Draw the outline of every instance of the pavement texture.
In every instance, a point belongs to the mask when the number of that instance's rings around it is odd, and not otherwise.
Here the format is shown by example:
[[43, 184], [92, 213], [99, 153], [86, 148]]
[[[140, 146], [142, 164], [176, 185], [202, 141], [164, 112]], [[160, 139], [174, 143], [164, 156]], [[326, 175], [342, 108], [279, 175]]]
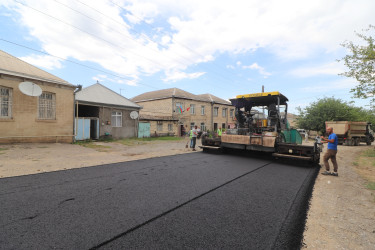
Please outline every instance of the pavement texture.
[[199, 153], [163, 157], [85, 168], [0, 179], [0, 249], [175, 249], [187, 248], [202, 249], [233, 248], [238, 249], [288, 249], [300, 247], [309, 200], [318, 169], [310, 166], [299, 166], [272, 161], [268, 158], [256, 158], [246, 155], [223, 154]]

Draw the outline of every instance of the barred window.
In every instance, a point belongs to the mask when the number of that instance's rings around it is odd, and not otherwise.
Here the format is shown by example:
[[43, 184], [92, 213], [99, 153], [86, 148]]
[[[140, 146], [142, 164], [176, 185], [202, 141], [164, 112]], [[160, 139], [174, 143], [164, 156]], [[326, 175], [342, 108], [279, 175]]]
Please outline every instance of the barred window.
[[111, 123], [113, 128], [114, 127], [122, 127], [122, 112], [113, 111], [112, 114]]
[[163, 131], [163, 122], [161, 121], [157, 121], [157, 131]]
[[38, 115], [38, 119], [48, 119], [52, 120], [56, 119], [56, 97], [54, 93], [44, 92], [39, 96], [39, 102], [38, 111], [39, 109]]
[[173, 124], [168, 124], [168, 131], [173, 131]]
[[12, 104], [12, 90], [13, 89], [0, 86], [0, 118], [11, 118], [12, 114], [11, 110]]

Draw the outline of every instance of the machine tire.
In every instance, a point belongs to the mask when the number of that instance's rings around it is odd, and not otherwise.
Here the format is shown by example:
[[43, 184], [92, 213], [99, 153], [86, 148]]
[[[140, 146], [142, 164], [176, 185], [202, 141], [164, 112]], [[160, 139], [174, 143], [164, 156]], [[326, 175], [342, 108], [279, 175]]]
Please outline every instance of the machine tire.
[[206, 148], [202, 148], [203, 153], [204, 152], [208, 152], [208, 149]]
[[360, 144], [360, 138], [356, 138], [355, 141], [355, 146], [359, 146]]

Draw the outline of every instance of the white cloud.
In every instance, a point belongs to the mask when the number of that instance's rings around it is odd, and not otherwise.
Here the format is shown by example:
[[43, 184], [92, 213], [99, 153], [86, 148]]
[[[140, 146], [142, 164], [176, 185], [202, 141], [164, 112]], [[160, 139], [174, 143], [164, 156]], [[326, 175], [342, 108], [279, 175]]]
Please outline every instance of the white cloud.
[[[126, 80], [118, 78], [112, 78], [105, 75], [100, 74], [93, 77], [91, 78], [95, 81], [99, 81], [100, 83], [105, 82], [110, 82], [120, 84], [125, 84], [131, 86], [138, 86], [137, 82], [139, 81], [137, 79], [131, 80]], [[135, 76], [134, 78], [136, 78]]]
[[272, 74], [268, 72], [264, 69], [264, 68], [260, 66], [256, 63], [253, 63], [253, 64], [246, 66], [242, 66], [243, 69], [247, 69], [258, 70], [259, 73], [265, 77], [263, 78], [266, 78]]
[[358, 84], [355, 80], [348, 78], [344, 78], [341, 80], [339, 80], [324, 82], [306, 87], [300, 88], [301, 92], [314, 93], [321, 93], [327, 95], [335, 95], [337, 91], [346, 90], [350, 91], [349, 90], [353, 88]]
[[236, 69], [235, 68], [233, 65], [227, 65], [226, 68], [232, 69]]
[[303, 67], [297, 68], [290, 71], [289, 74], [293, 76], [305, 78], [314, 76], [331, 75], [337, 75], [346, 71], [345, 67], [341, 64], [337, 62], [330, 62], [332, 63], [328, 63], [315, 66]]
[[20, 57], [20, 59], [29, 63], [35, 66], [36, 66], [50, 70], [63, 68], [62, 67], [61, 60], [58, 59], [58, 58], [46, 55], [33, 55], [35, 54], [28, 56], [24, 57]]
[[176, 71], [166, 72], [166, 76], [163, 80], [163, 81], [168, 82], [175, 82], [179, 80], [186, 79], [192, 79], [197, 78], [205, 74], [205, 72], [186, 73], [185, 72], [177, 71]]
[[[342, 41], [355, 39], [353, 31], [366, 27], [371, 23], [375, 23], [373, 12], [375, 8], [375, 1], [371, 0], [352, 1], [348, 0], [315, 1], [293, 0], [270, 0], [229, 1], [221, 0], [210, 1], [192, 0], [187, 5], [184, 1], [164, 0], [115, 0], [122, 8], [108, 1], [95, 1], [83, 0], [86, 4], [103, 13], [106, 17], [74, 0], [60, 0], [65, 4], [96, 20], [96, 22], [65, 7], [54, 1], [42, 0], [27, 0], [25, 4], [73, 25], [81, 30], [74, 28], [12, 1], [2, 1], [0, 5], [12, 10], [15, 15], [21, 17], [16, 20], [28, 30], [30, 35], [46, 52], [64, 58], [71, 58], [85, 62], [95, 63], [107, 70], [123, 76], [141, 76], [164, 72], [166, 79], [179, 79], [190, 78], [192, 74], [183, 73], [190, 66], [215, 60], [221, 54], [235, 55], [253, 52], [261, 48], [285, 60], [308, 58], [318, 51], [328, 52], [338, 50]], [[28, 60], [43, 61], [40, 57], [30, 55]], [[161, 42], [163, 46], [147, 39], [149, 37]], [[46, 63], [47, 67], [57, 67], [57, 63]], [[259, 72], [267, 77], [269, 73], [258, 68]], [[153, 28], [145, 24], [152, 22]], [[79, 30], [94, 34], [92, 36]]]

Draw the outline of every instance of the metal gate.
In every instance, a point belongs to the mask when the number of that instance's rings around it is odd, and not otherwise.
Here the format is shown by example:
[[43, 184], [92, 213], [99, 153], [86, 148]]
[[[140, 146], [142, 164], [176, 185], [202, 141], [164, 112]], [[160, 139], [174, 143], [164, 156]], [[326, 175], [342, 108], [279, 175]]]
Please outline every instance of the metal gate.
[[139, 123], [138, 134], [138, 138], [149, 137], [150, 137], [150, 123], [139, 122], [141, 123]]
[[75, 140], [79, 140], [98, 139], [99, 137], [99, 120], [96, 118], [75, 118], [75, 134], [76, 132]]

